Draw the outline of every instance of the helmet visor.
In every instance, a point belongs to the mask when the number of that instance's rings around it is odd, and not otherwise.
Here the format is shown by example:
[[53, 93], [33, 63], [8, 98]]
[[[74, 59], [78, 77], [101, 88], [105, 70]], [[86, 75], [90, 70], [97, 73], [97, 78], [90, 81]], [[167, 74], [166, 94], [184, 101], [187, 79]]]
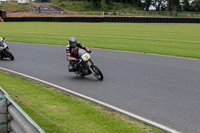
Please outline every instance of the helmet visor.
[[71, 45], [72, 47], [76, 47], [76, 42], [72, 42]]

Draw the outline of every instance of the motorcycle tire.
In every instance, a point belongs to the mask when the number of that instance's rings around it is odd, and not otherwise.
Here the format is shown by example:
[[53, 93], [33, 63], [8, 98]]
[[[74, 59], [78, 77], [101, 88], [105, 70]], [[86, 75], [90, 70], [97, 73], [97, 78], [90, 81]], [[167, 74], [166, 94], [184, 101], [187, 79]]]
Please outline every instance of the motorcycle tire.
[[1, 53], [0, 58], [1, 59], [3, 59], [3, 53]]
[[10, 51], [6, 50], [5, 52], [6, 52], [7, 57], [11, 59], [12, 60], [14, 60], [14, 57]]
[[102, 72], [101, 71], [97, 66], [93, 65], [91, 65], [91, 69], [93, 70], [94, 74], [94, 75], [97, 79], [102, 81], [104, 77], [103, 76]]

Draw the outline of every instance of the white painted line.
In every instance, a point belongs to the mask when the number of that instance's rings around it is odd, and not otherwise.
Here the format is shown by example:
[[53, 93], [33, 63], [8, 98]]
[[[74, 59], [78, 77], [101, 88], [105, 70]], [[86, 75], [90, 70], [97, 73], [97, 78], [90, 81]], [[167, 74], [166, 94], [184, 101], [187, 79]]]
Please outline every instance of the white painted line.
[[51, 83], [34, 77], [20, 73], [15, 71], [0, 67], [0, 69], [6, 71], [22, 76], [35, 80], [40, 82], [54, 87], [69, 93], [85, 99], [96, 103], [104, 106], [111, 109], [127, 115], [143, 122], [147, 124], [158, 128], [170, 133], [181, 133], [175, 130], [160, 124], [155, 122], [142, 117], [129, 112], [119, 108], [103, 102], [92, 98], [81, 94], [68, 89]]

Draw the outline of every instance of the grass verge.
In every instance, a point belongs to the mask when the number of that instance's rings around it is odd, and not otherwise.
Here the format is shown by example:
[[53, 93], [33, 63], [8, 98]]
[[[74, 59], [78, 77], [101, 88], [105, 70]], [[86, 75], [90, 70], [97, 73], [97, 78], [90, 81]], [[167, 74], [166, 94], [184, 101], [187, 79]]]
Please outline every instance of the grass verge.
[[50, 2], [61, 7], [65, 9], [70, 11], [81, 12], [87, 12], [85, 11], [92, 12], [96, 12], [100, 11], [103, 12], [111, 10], [114, 11], [112, 10], [119, 12], [126, 12], [135, 11], [142, 12], [146, 13], [147, 12], [140, 9], [140, 8], [130, 4], [126, 4], [115, 2], [113, 2], [109, 4], [108, 3], [104, 9], [100, 8], [102, 7], [97, 7], [92, 4], [92, 2], [76, 1], [63, 1], [57, 0], [53, 0]]
[[118, 113], [102, 107], [95, 104], [76, 97], [60, 91], [32, 80], [27, 79], [10, 73], [5, 72], [0, 70], [0, 83], [1, 87], [9, 93], [22, 108], [45, 132], [50, 133], [71, 133], [69, 132], [78, 133], [120, 133], [124, 132], [129, 133], [162, 133], [162, 131], [139, 122], [128, 117]]
[[67, 40], [71, 36], [75, 36], [80, 42], [89, 47], [94, 47], [98, 48], [119, 50], [140, 52], [149, 53], [178, 56], [197, 58], [200, 58], [200, 41], [199, 34], [200, 28], [199, 24], [171, 24], [137, 23], [53, 23], [45, 22], [41, 23], [37, 22], [26, 22], [22, 23], [14, 22], [11, 23], [7, 22], [5, 23], [0, 23], [1, 30], [0, 31], [0, 36], [5, 36], [7, 41], [21, 42], [38, 43], [47, 44], [62, 45], [66, 45]]
[[37, 9], [37, 7], [31, 2], [28, 4], [18, 4], [18, 2], [5, 2], [2, 4], [0, 4], [0, 9], [2, 9], [8, 11], [27, 11], [31, 9]]

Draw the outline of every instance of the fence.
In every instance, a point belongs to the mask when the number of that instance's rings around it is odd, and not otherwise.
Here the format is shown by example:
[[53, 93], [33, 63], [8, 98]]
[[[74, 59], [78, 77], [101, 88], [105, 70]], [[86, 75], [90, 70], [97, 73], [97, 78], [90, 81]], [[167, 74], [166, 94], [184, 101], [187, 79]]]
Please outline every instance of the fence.
[[25, 17], [17, 18], [11, 17], [13, 18], [5, 18], [4, 21], [7, 22], [114, 22], [131, 23], [200, 23], [200, 18], [161, 18], [143, 17]]
[[[151, 11], [133, 10], [124, 10], [120, 11], [111, 10], [106, 12], [100, 11], [93, 11], [81, 12], [67, 11], [59, 10], [61, 11], [45, 10], [35, 10], [37, 11], [32, 11], [26, 12], [27, 14], [23, 15], [29, 17], [33, 16], [42, 17], [40, 16], [61, 17], [75, 17], [82, 16], [89, 17], [87, 16], [94, 17], [149, 17], [156, 18], [154, 17], [163, 18], [184, 18], [189, 16], [191, 18], [200, 18], [200, 12], [178, 12], [162, 11]], [[16, 13], [20, 13], [19, 12], [13, 11], [14, 12], [10, 12], [6, 15], [9, 17], [15, 16]], [[5, 18], [6, 13], [5, 15], [1, 18]], [[0, 14], [1, 16], [1, 11]], [[27, 15], [29, 14], [30, 16]]]
[[[114, 11], [104, 12], [77, 12], [69, 11], [65, 14], [72, 15], [93, 15], [110, 16], [127, 17], [127, 16], [132, 17], [159, 17], [159, 18], [163, 17], [167, 17], [167, 18], [171, 17], [175, 17], [173, 12], [165, 11], [147, 11], [149, 12], [145, 11], [129, 10], [125, 11], [127, 10], [121, 11], [116, 11], [112, 10]], [[200, 18], [200, 12], [176, 12], [176, 18], [183, 18], [187, 15], [188, 15], [193, 18]]]
[[45, 133], [28, 115], [19, 107], [9, 95], [10, 94], [6, 93], [0, 86], [0, 129], [1, 133], [38, 133]]

